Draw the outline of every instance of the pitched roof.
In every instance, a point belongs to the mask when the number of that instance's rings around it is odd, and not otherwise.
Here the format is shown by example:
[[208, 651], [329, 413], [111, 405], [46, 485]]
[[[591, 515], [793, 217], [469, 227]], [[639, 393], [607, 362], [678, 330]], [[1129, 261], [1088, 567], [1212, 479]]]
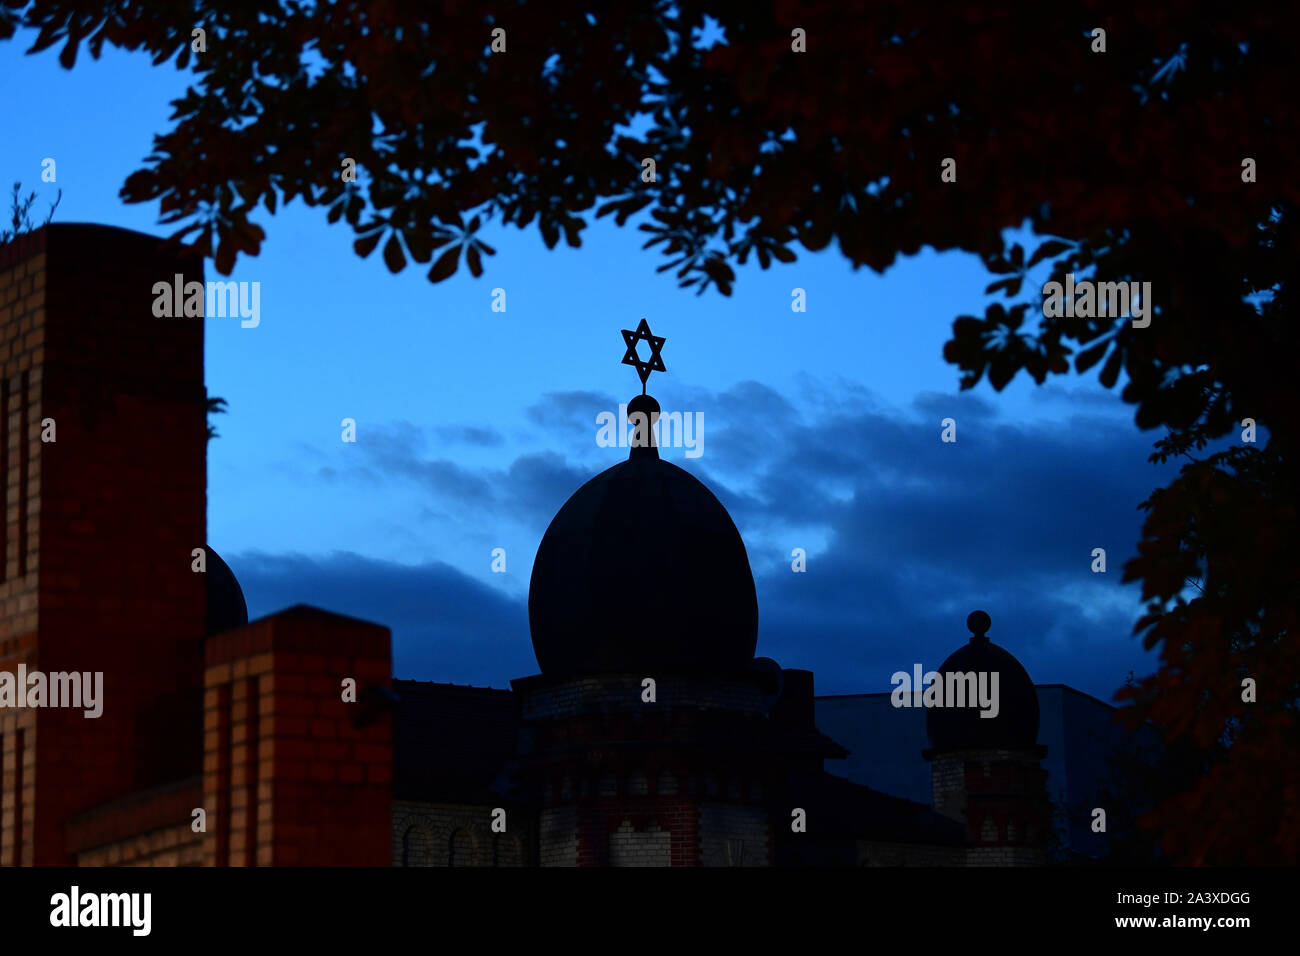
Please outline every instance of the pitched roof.
[[853, 836], [882, 842], [958, 846], [965, 845], [965, 826], [938, 813], [929, 806], [887, 794], [828, 773], [823, 772], [795, 776], [790, 779], [788, 792], [795, 805], [807, 808], [811, 819], [817, 819], [823, 832]]

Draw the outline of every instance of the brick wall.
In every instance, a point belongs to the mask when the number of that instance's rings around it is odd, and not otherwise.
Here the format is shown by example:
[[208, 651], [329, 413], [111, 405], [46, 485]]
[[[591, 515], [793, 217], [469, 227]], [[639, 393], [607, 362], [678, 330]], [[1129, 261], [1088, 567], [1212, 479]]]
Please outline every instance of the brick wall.
[[1044, 865], [1046, 857], [1042, 849], [1030, 847], [992, 846], [988, 847], [972, 847], [967, 852], [967, 866], [1014, 866], [1031, 867]]
[[701, 805], [700, 820], [700, 862], [702, 866], [770, 866], [772, 860], [768, 814], [763, 808], [736, 804], [707, 802]]
[[637, 830], [631, 821], [625, 819], [609, 837], [609, 865], [619, 867], [632, 867], [637, 866], [666, 867], [672, 865], [672, 835], [670, 831], [660, 829], [656, 821], [650, 821], [642, 830]]
[[[34, 861], [34, 832], [33, 811], [35, 792], [35, 756], [36, 711], [24, 710], [16, 714], [0, 712], [0, 865], [32, 865]], [[0, 669], [9, 669], [4, 664]]]
[[1013, 750], [990, 749], [958, 751], [935, 755], [931, 763], [933, 805], [938, 812], [965, 823], [968, 794], [983, 792], [1026, 792], [1033, 789], [1042, 773], [1039, 759], [1031, 753]]
[[937, 755], [931, 762], [932, 803], [935, 811], [964, 824], [966, 820], [965, 775], [965, 757], [960, 754], [948, 754]]
[[[152, 237], [104, 226], [51, 225], [0, 247], [0, 670], [103, 672], [103, 716], [87, 720], [79, 709], [0, 711], [0, 863], [68, 864], [75, 861], [63, 842], [65, 820], [115, 797], [197, 772], [205, 598], [203, 577], [190, 571], [190, 551], [205, 541], [206, 434], [202, 320], [160, 320], [152, 315], [152, 285], [178, 272], [202, 279], [202, 262], [179, 258]], [[53, 419], [56, 441], [42, 442], [43, 419]]]
[[541, 866], [578, 866], [578, 821], [576, 807], [570, 806], [543, 808], [539, 815], [539, 861]]
[[202, 834], [194, 833], [188, 823], [153, 831], [77, 854], [77, 866], [147, 866], [166, 867], [203, 865]]
[[124, 865], [147, 866], [196, 866], [202, 864], [202, 833], [194, 830], [195, 819], [193, 811], [202, 804], [201, 778], [197, 775], [165, 786], [129, 795], [70, 819], [64, 828], [67, 848], [80, 866]]
[[958, 751], [934, 755], [931, 764], [933, 798], [935, 810], [966, 825], [969, 848], [967, 859], [968, 865], [1009, 866], [1041, 865], [1045, 858], [1043, 845], [1050, 825], [1045, 787], [1046, 773], [1041, 766], [1041, 753], [1030, 751], [990, 749]]
[[[622, 796], [615, 794], [580, 801], [576, 812], [577, 835], [577, 864], [583, 866], [617, 866], [616, 854], [625, 853], [634, 847], [640, 847], [640, 852], [625, 858], [643, 861], [635, 865], [697, 866], [699, 862], [700, 815], [698, 802], [692, 799], [659, 795], [646, 798], [629, 798], [624, 790]], [[661, 860], [659, 846], [667, 847], [662, 862], [644, 863], [650, 859]], [[621, 830], [626, 834], [629, 829], [639, 837], [617, 836]]]
[[[39, 449], [33, 447], [32, 438], [39, 444], [39, 413], [44, 364], [43, 328], [45, 321], [46, 254], [43, 234], [26, 236], [0, 249], [0, 496], [0, 658], [0, 670], [15, 671], [19, 662], [34, 668], [38, 617], [38, 554], [34, 553], [39, 541], [39, 527], [33, 528], [27, 509], [29, 503], [39, 509]], [[30, 865], [33, 861], [36, 714], [35, 710], [0, 711], [0, 865]], [[17, 533], [20, 515], [26, 524], [27, 542]], [[27, 566], [18, 574], [20, 548]], [[19, 466], [24, 455], [28, 463], [25, 470]]]
[[772, 854], [760, 771], [748, 757], [735, 758], [734, 750], [742, 744], [756, 746], [772, 730], [765, 712], [762, 682], [745, 677], [713, 679], [669, 674], [656, 677], [656, 701], [642, 701], [642, 674], [604, 673], [559, 679], [540, 676], [513, 681], [522, 714], [519, 753], [527, 767], [520, 782], [543, 804], [538, 851], [543, 865], [710, 865], [771, 865]]
[[[209, 828], [204, 843], [205, 865], [389, 866], [392, 862], [392, 727], [387, 711], [375, 710], [375, 720], [359, 728], [353, 721], [367, 706], [367, 686], [386, 686], [391, 678], [389, 629], [305, 606], [298, 606], [208, 639], [206, 650], [203, 789]], [[358, 703], [342, 701], [342, 680], [355, 679]]]

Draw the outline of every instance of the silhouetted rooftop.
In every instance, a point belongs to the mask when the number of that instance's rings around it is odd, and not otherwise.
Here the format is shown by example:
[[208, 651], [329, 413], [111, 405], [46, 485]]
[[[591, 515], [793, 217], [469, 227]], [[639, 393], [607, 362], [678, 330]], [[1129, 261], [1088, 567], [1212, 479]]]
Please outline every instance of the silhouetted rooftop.
[[792, 776], [787, 791], [792, 803], [807, 810], [809, 821], [816, 821], [817, 831], [892, 843], [923, 844], [954, 846], [965, 846], [965, 826], [938, 813], [929, 806], [886, 794], [829, 773], [822, 772]]
[[408, 680], [394, 680], [392, 687], [397, 696], [394, 718], [394, 798], [414, 800], [462, 800], [476, 803], [497, 799], [490, 786], [515, 753], [516, 709], [513, 693], [507, 690]]
[[1027, 672], [1014, 655], [989, 640], [985, 634], [992, 624], [986, 612], [976, 610], [968, 617], [967, 624], [972, 632], [970, 641], [950, 655], [937, 670], [941, 676], [954, 672], [998, 674], [997, 713], [996, 717], [983, 717], [978, 706], [934, 707], [926, 709], [926, 727], [933, 752], [969, 749], [1026, 749], [1036, 747], [1039, 727], [1039, 709], [1037, 693]]
[[725, 508], [705, 485], [682, 468], [660, 459], [654, 448], [633, 448], [628, 460], [602, 472], [578, 489], [554, 517], [539, 546], [530, 584], [529, 617], [534, 649], [542, 671], [551, 674], [617, 670], [717, 673], [745, 668], [753, 658], [757, 634], [757, 602], [753, 577], [743, 539]]
[[241, 587], [231, 569], [215, 550], [206, 545], [206, 582], [207, 600], [206, 633], [210, 636], [248, 623], [247, 605]]

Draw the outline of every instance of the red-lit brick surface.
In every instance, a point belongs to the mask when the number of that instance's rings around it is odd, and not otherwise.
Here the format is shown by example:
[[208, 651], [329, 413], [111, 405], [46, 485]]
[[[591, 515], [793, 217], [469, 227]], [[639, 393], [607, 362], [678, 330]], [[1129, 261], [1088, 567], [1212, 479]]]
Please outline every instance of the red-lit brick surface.
[[200, 865], [203, 834], [193, 831], [193, 810], [202, 806], [201, 779], [197, 776], [163, 787], [131, 795], [71, 819], [66, 826], [68, 851], [76, 855], [79, 865]]
[[[197, 773], [205, 600], [204, 577], [191, 571], [190, 551], [204, 545], [206, 445], [202, 320], [157, 319], [152, 314], [152, 285], [178, 273], [202, 281], [201, 263], [177, 259], [157, 239], [117, 229], [76, 224], [47, 226], [0, 249], [0, 520], [0, 670], [103, 671], [103, 717], [87, 720], [80, 710], [0, 710], [0, 863], [59, 864], [74, 862], [64, 840], [64, 821], [116, 797]], [[41, 441], [45, 419], [53, 419], [57, 441]]]
[[362, 704], [342, 701], [342, 681], [354, 678], [359, 697], [369, 685], [388, 686], [391, 678], [390, 633], [383, 627], [300, 606], [211, 638], [207, 644], [204, 733], [204, 804], [210, 815], [204, 850], [206, 865], [392, 866], [392, 730], [387, 713], [366, 727], [353, 726]]

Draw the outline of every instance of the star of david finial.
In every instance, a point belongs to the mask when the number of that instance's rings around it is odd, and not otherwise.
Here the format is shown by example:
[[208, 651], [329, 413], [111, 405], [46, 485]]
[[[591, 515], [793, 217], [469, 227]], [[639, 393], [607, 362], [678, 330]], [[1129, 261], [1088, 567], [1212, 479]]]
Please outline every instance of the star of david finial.
[[[652, 334], [645, 318], [642, 318], [635, 332], [627, 330], [621, 330], [627, 349], [621, 363], [634, 366], [637, 370], [643, 386], [643, 394], [645, 394], [646, 384], [651, 371], [667, 371], [660, 354], [666, 339]], [[642, 362], [637, 352], [637, 345], [642, 341], [648, 342], [652, 352], [648, 361]]]

